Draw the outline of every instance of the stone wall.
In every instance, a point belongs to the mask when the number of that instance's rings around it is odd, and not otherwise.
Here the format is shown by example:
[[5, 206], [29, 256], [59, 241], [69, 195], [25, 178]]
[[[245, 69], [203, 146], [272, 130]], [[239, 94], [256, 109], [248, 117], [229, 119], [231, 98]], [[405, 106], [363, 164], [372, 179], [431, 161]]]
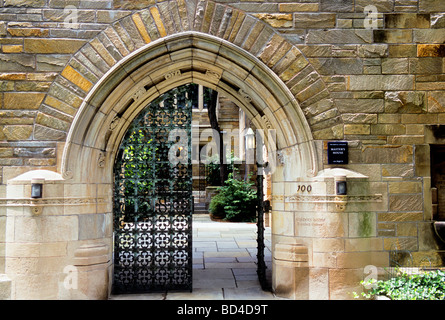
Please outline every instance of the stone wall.
[[[444, 143], [429, 128], [445, 123], [445, 2], [438, 0], [374, 0], [232, 1], [228, 0], [211, 2], [190, 0], [165, 1], [143, 0], [0, 0], [0, 202], [0, 274], [4, 272], [3, 251], [5, 239], [7, 181], [34, 168], [61, 171], [61, 157], [67, 136], [78, 110], [88, 93], [110, 68], [127, 55], [148, 42], [182, 30], [194, 30], [218, 36], [248, 51], [273, 70], [294, 96], [305, 116], [317, 149], [319, 170], [329, 168], [326, 156], [327, 140], [341, 140], [349, 141], [349, 164], [346, 168], [367, 176], [369, 180], [361, 186], [371, 194], [383, 194], [382, 203], [372, 208], [373, 226], [372, 243], [352, 239], [347, 241], [339, 235], [335, 240], [310, 241], [310, 250], [316, 244], [321, 250], [309, 253], [309, 262], [320, 268], [326, 268], [359, 258], [367, 250], [386, 253], [395, 248], [411, 251], [417, 264], [427, 255], [435, 265], [443, 264], [442, 244], [437, 241], [432, 228], [431, 185], [429, 157], [429, 144]], [[275, 225], [287, 226], [277, 236], [277, 241], [295, 237], [299, 225], [294, 215], [290, 226], [284, 213], [294, 214], [298, 208], [295, 199], [285, 199], [276, 205]], [[282, 181], [274, 180], [272, 189], [281, 196], [294, 196], [298, 182], [282, 187]], [[147, 7], [155, 9], [136, 14]], [[337, 250], [345, 254], [333, 255]]]

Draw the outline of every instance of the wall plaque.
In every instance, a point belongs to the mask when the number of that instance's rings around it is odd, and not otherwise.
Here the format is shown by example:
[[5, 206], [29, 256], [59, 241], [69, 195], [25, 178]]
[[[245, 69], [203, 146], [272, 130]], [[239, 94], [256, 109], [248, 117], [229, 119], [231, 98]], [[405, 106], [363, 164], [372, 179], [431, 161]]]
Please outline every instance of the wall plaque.
[[327, 150], [328, 158], [328, 164], [348, 164], [348, 143], [346, 142], [328, 142], [328, 152]]

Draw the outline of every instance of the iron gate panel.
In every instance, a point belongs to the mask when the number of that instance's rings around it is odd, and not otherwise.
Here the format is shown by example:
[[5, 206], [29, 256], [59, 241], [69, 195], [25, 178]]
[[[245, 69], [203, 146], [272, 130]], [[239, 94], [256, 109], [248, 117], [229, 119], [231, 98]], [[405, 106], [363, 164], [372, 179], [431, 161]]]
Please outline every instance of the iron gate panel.
[[115, 166], [114, 219], [114, 270], [113, 293], [151, 292], [175, 289], [192, 291], [192, 216], [193, 210], [191, 148], [191, 133], [192, 105], [195, 101], [195, 86], [191, 84], [173, 89], [149, 104], [139, 116], [134, 120], [121, 144]]
[[265, 170], [264, 169], [263, 164], [257, 163], [257, 167], [258, 171], [256, 184], [257, 186], [257, 244], [257, 273], [260, 284], [263, 290], [270, 291], [271, 289], [270, 285], [267, 279], [266, 272], [267, 267], [265, 261], [265, 256], [264, 252], [265, 248], [264, 239], [264, 229], [265, 231], [264, 222], [264, 199], [263, 182]]

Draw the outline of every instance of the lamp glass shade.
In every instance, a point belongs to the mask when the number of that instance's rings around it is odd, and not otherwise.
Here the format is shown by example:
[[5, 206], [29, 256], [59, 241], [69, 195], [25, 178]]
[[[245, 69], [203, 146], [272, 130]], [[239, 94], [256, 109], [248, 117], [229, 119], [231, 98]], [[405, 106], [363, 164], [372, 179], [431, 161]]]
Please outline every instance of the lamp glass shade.
[[337, 195], [346, 195], [347, 193], [347, 186], [346, 181], [337, 181], [336, 184], [336, 189]]
[[42, 184], [34, 183], [31, 186], [31, 197], [34, 198], [42, 198], [42, 192], [43, 186]]

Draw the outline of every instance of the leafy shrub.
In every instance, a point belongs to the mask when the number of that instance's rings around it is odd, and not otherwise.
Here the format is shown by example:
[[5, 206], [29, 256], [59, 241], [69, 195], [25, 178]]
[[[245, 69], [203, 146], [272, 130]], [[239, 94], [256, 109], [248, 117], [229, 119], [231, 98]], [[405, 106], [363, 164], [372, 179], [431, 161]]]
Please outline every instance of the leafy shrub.
[[362, 294], [366, 298], [371, 298], [378, 295], [382, 296], [386, 296], [394, 300], [445, 300], [445, 271], [436, 270], [438, 271], [433, 271], [410, 275], [404, 273], [397, 277], [392, 278], [388, 280], [369, 280], [366, 282], [362, 281], [362, 285], [372, 285], [372, 288], [367, 292]]
[[[220, 169], [220, 163], [219, 154], [212, 156], [208, 158], [206, 166], [207, 171], [206, 176], [206, 181], [208, 185], [213, 186], [221, 186]], [[229, 173], [234, 171], [235, 165], [239, 163], [241, 159], [237, 158], [232, 152], [231, 157], [227, 156], [227, 170]]]
[[248, 181], [235, 179], [233, 173], [229, 173], [229, 178], [225, 181], [224, 185], [218, 188], [218, 194], [213, 197], [210, 203], [209, 208], [210, 212], [215, 216], [222, 216], [225, 220], [234, 221], [254, 221], [256, 216], [256, 196], [257, 192], [253, 189], [254, 183], [250, 181], [250, 175]]

